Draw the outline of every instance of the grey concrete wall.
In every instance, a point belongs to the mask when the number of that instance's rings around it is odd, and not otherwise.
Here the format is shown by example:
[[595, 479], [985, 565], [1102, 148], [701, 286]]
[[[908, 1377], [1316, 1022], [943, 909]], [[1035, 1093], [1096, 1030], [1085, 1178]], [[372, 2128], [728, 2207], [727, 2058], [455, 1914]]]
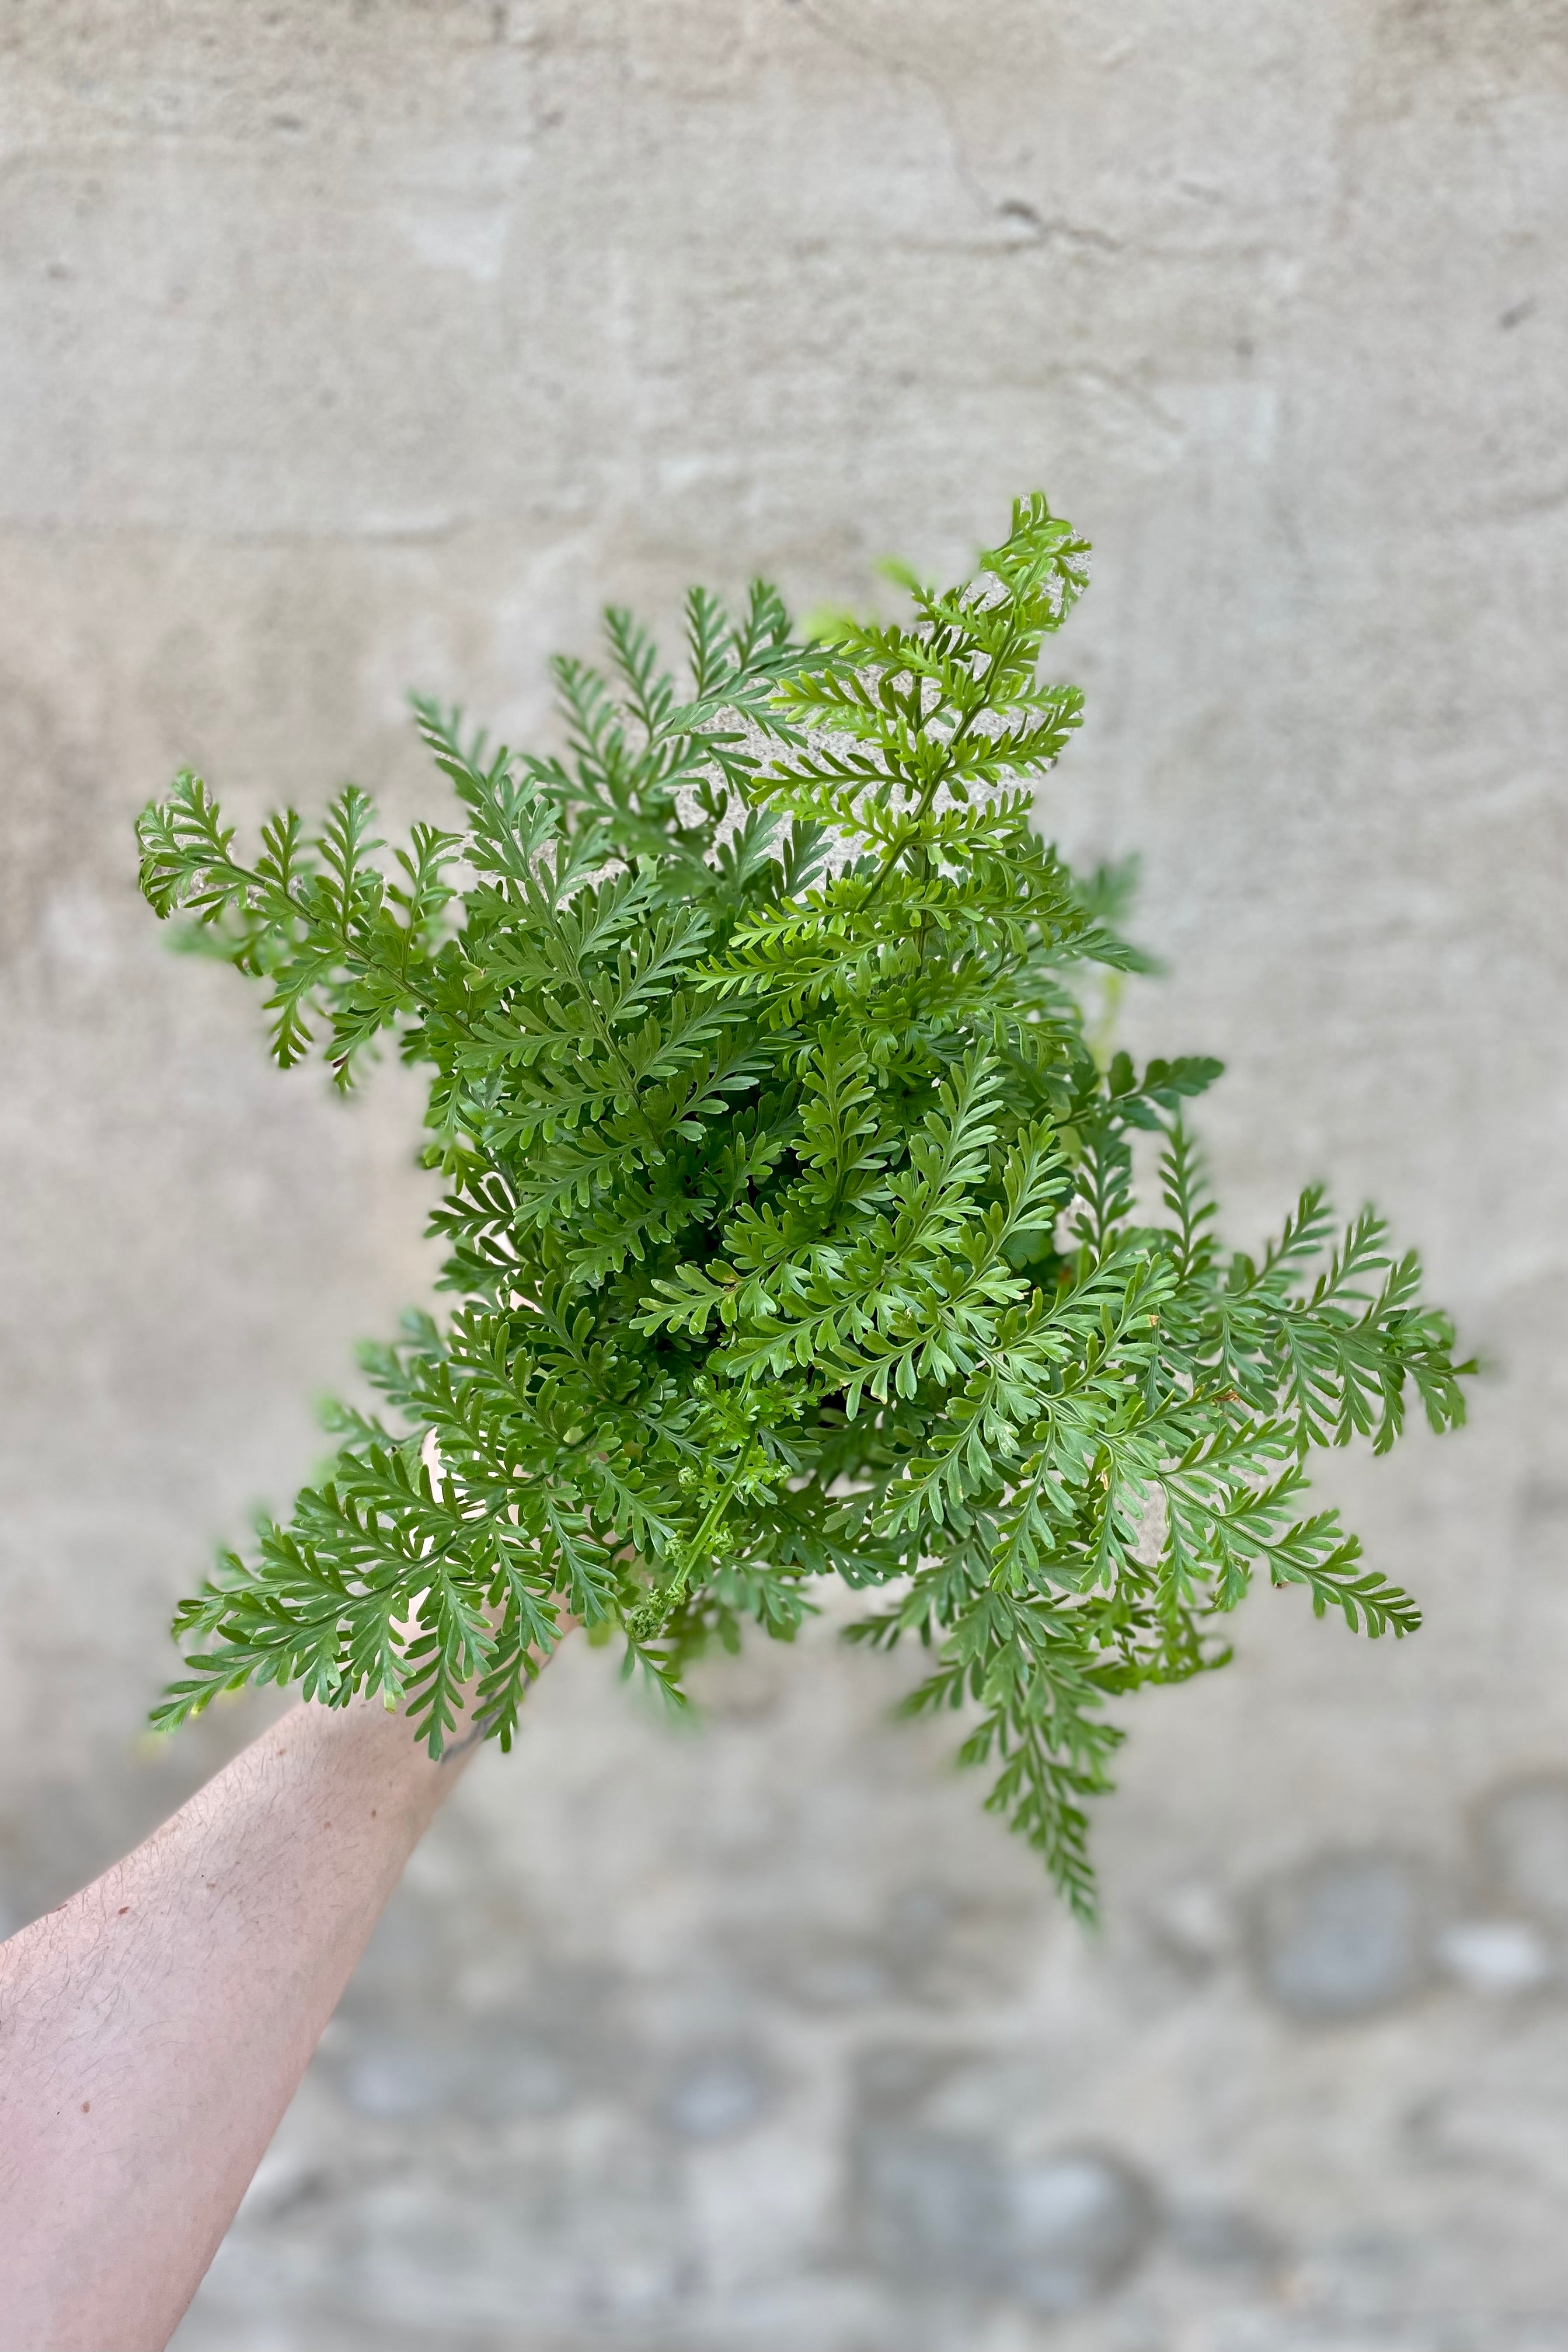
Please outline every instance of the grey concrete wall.
[[1466, 1437], [1323, 1475], [1429, 1616], [1417, 1642], [1363, 1647], [1282, 1596], [1247, 1605], [1228, 1675], [1131, 1709], [1124, 1792], [1100, 1826], [1110, 1924], [1098, 1942], [1069, 1927], [929, 1737], [884, 1726], [904, 1670], [816, 1642], [711, 1674], [709, 1729], [678, 1740], [645, 1720], [586, 1652], [551, 1675], [517, 1757], [486, 1760], [422, 1853], [179, 2340], [185, 2352], [1537, 2352], [1568, 2344], [1568, 1668], [1563, 845], [1568, 19], [1557, 0], [991, 0], [10, 1], [0, 13], [0, 1315], [5, 1320], [1, 1895], [15, 1923], [97, 1868], [259, 1719], [241, 1706], [157, 1758], [137, 1745], [172, 1600], [258, 1498], [283, 1501], [317, 1455], [308, 1401], [426, 1280], [410, 1090], [390, 1073], [350, 1112], [268, 1068], [240, 984], [171, 957], [132, 888], [131, 814], [179, 763], [198, 764], [243, 816], [356, 775], [400, 818], [429, 799], [399, 703], [411, 682], [458, 695], [512, 731], [542, 729], [543, 655], [584, 645], [605, 594], [668, 614], [684, 583], [772, 570], [797, 599], [863, 601], [877, 555], [956, 565], [1037, 482], [1095, 538], [1098, 582], [1060, 650], [1090, 693], [1089, 726], [1050, 784], [1047, 822], [1073, 849], [1145, 852], [1144, 929], [1173, 970], [1128, 1003], [1131, 1042], [1227, 1057], [1205, 1127], [1245, 1238], [1311, 1172], [1387, 1206], [1492, 1364]]

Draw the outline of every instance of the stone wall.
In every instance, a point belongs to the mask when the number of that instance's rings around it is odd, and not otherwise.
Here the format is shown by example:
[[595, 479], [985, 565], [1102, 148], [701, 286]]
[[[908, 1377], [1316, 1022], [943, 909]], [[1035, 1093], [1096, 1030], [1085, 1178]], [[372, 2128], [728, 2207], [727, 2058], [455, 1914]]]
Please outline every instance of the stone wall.
[[885, 1725], [906, 1670], [817, 1638], [709, 1674], [707, 1729], [679, 1738], [649, 1722], [588, 1650], [552, 1673], [515, 1758], [485, 1759], [420, 1855], [178, 2340], [184, 2352], [1539, 2352], [1568, 2344], [1568, 1669], [1563, 846], [1568, 18], [1558, 0], [13, 0], [0, 15], [0, 1317], [5, 1317], [1, 1897], [13, 1925], [91, 1874], [258, 1722], [239, 1706], [155, 1756], [138, 1744], [171, 1601], [258, 1499], [284, 1500], [319, 1454], [308, 1402], [426, 1280], [410, 1088], [390, 1072], [350, 1111], [266, 1065], [254, 1006], [228, 974], [172, 958], [132, 891], [130, 817], [179, 763], [199, 765], [243, 817], [356, 775], [401, 819], [429, 794], [401, 709], [408, 684], [458, 695], [514, 734], [544, 726], [543, 656], [585, 646], [607, 593], [668, 616], [683, 584], [772, 570], [798, 601], [866, 601], [879, 554], [956, 566], [1037, 481], [1095, 538], [1099, 581], [1060, 647], [1091, 716], [1046, 796], [1046, 822], [1075, 853], [1144, 851], [1143, 929], [1172, 971], [1127, 1000], [1130, 1044], [1224, 1054], [1231, 1068], [1203, 1124], [1244, 1239], [1311, 1172], [1392, 1211], [1489, 1365], [1467, 1435], [1323, 1475], [1428, 1624], [1400, 1649], [1359, 1644], [1285, 1595], [1248, 1604], [1226, 1675], [1137, 1704], [1121, 1796], [1100, 1823], [1108, 1927], [1079, 1933], [946, 1764], [947, 1738]]

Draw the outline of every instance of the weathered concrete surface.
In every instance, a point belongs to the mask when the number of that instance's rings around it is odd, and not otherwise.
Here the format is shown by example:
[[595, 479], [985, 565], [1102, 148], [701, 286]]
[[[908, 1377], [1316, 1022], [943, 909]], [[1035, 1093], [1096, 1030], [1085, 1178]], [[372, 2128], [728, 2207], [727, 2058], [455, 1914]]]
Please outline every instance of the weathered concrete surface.
[[1282, 1598], [1248, 1608], [1228, 1675], [1138, 1706], [1122, 1798], [1101, 1829], [1110, 1927], [1097, 1946], [1068, 1929], [928, 1738], [879, 1726], [902, 1670], [821, 1643], [715, 1675], [710, 1733], [678, 1742], [641, 1719], [586, 1652], [550, 1679], [519, 1757], [479, 1769], [423, 1854], [179, 2340], [188, 2352], [703, 2346], [717, 2351], [1534, 2352], [1568, 2344], [1567, 1664], [1563, 851], [1568, 17], [1554, 0], [1328, 0], [1317, 8], [1076, 0], [542, 0], [542, 5], [13, 0], [0, 16], [0, 976], [4, 995], [4, 1900], [17, 1919], [100, 1865], [256, 1719], [240, 1709], [157, 1764], [132, 1761], [170, 1601], [257, 1497], [284, 1498], [316, 1454], [307, 1401], [425, 1279], [409, 1092], [389, 1075], [353, 1113], [268, 1072], [239, 985], [170, 958], [132, 889], [128, 819], [178, 763], [198, 763], [244, 814], [355, 773], [404, 814], [426, 788], [399, 711], [411, 681], [533, 729], [546, 650], [583, 644], [607, 593], [668, 614], [685, 582], [773, 569], [799, 599], [861, 599], [879, 552], [952, 565], [1037, 481], [1096, 538], [1100, 579], [1061, 648], [1092, 709], [1047, 804], [1064, 841], [1147, 856], [1144, 928], [1173, 971], [1127, 1007], [1134, 1043], [1223, 1053], [1232, 1071], [1204, 1122], [1244, 1235], [1311, 1171], [1389, 1207], [1494, 1365], [1466, 1439], [1324, 1479], [1430, 1613], [1417, 1643], [1369, 1651]]

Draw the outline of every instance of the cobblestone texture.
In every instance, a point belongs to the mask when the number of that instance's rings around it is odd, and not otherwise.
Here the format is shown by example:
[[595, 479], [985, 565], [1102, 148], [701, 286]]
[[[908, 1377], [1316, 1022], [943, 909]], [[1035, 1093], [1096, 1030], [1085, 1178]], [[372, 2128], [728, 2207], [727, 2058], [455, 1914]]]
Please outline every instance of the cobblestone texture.
[[144, 1831], [262, 1718], [240, 1705], [154, 1758], [137, 1745], [170, 1601], [258, 1498], [284, 1499], [318, 1454], [307, 1403], [426, 1280], [410, 1087], [389, 1071], [352, 1114], [265, 1066], [253, 1007], [221, 972], [172, 961], [131, 887], [130, 815], [180, 762], [201, 765], [242, 816], [356, 774], [399, 819], [426, 788], [399, 708], [406, 685], [460, 695], [510, 732], [540, 726], [544, 652], [584, 644], [605, 593], [668, 614], [684, 583], [774, 569], [795, 597], [859, 601], [883, 551], [947, 569], [1037, 480], [1096, 539], [1100, 579], [1062, 647], [1091, 714], [1045, 806], [1070, 849], [1145, 852], [1144, 930], [1173, 974], [1127, 999], [1128, 1042], [1228, 1058], [1204, 1126], [1245, 1241], [1309, 1171], [1389, 1207], [1491, 1364], [1467, 1437], [1323, 1481], [1429, 1613], [1418, 1642], [1373, 1651], [1279, 1596], [1247, 1606], [1226, 1675], [1139, 1703], [1121, 1799], [1101, 1824], [1108, 1926], [1086, 1939], [948, 1769], [941, 1732], [885, 1723], [907, 1670], [833, 1640], [713, 1669], [700, 1735], [655, 1727], [584, 1649], [546, 1679], [515, 1758], [485, 1759], [420, 1853], [177, 2340], [192, 2352], [1562, 2352], [1568, 2344], [1568, 1664], [1563, 912], [1568, 22], [1557, 0], [14, 0], [0, 15], [0, 1906], [18, 1924]]

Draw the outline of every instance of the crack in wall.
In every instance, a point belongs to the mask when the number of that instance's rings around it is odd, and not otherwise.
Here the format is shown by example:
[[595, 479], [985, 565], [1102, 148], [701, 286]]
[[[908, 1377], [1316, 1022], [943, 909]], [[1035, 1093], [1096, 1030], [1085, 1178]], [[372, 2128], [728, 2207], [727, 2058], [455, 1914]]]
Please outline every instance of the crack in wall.
[[893, 57], [827, 20], [812, 0], [780, 0], [784, 8], [811, 26], [825, 41], [868, 63], [890, 77], [912, 81], [931, 100], [945, 131], [953, 175], [976, 209], [987, 220], [1017, 222], [1027, 229], [1030, 241], [1045, 245], [1060, 243], [1081, 249], [1113, 254], [1122, 250], [1121, 241], [1107, 232], [1073, 222], [1061, 215], [1045, 215], [1028, 200], [1015, 196], [996, 198], [982, 179], [953, 108], [938, 85], [908, 60]]

